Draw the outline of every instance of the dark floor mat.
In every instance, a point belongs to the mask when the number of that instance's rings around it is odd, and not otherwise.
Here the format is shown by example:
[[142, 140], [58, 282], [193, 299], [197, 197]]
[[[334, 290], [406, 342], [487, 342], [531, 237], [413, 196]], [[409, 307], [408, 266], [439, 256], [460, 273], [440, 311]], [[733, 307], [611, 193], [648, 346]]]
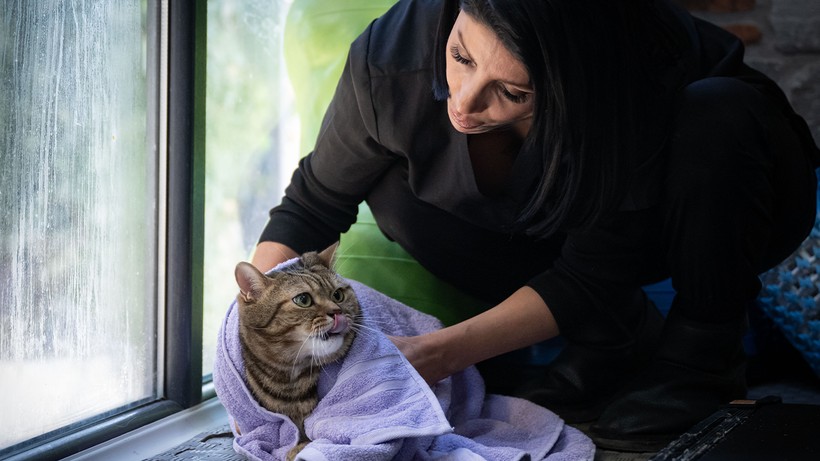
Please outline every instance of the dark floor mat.
[[172, 449], [145, 460], [146, 461], [181, 461], [185, 460], [208, 461], [246, 461], [245, 457], [236, 453], [233, 448], [233, 435], [228, 425], [225, 425], [215, 430], [199, 434], [188, 441]]

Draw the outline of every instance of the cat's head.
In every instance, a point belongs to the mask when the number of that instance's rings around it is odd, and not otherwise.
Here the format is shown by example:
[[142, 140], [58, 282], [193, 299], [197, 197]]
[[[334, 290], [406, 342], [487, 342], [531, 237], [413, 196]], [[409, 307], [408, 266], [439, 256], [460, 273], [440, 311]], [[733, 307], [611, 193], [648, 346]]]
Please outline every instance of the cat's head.
[[235, 273], [240, 292], [237, 297], [239, 312], [240, 336], [246, 347], [251, 348], [257, 357], [283, 360], [296, 365], [321, 365], [338, 359], [347, 351], [355, 335], [354, 325], [358, 320], [360, 313], [358, 301], [353, 290], [333, 269], [333, 258], [337, 244], [323, 251], [305, 253], [294, 263], [280, 270], [263, 274], [249, 263], [241, 262], [237, 265]]

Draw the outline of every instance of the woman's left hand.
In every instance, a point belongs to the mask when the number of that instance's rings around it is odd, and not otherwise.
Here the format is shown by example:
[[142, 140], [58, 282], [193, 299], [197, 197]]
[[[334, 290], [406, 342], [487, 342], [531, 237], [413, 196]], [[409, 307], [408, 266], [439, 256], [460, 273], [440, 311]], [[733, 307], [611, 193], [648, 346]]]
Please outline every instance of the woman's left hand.
[[432, 385], [444, 378], [486, 359], [554, 337], [559, 333], [554, 317], [546, 304], [532, 288], [524, 286], [500, 304], [476, 316], [454, 325], [419, 336], [407, 337], [390, 337], [391, 341], [396, 345], [427, 383]]
[[434, 344], [434, 338], [430, 337], [434, 334], [426, 334], [426, 335], [406, 337], [393, 336], [389, 336], [390, 339], [414, 367], [426, 382], [431, 386], [458, 370], [450, 370], [444, 358], [443, 351], [437, 349]]

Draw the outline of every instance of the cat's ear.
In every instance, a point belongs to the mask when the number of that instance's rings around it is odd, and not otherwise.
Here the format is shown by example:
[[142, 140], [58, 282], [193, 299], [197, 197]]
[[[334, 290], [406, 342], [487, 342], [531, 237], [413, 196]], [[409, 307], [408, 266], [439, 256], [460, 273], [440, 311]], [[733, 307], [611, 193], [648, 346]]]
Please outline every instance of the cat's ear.
[[335, 254], [340, 242], [338, 241], [333, 244], [324, 250], [318, 253], [318, 257], [324, 266], [331, 269], [334, 267], [335, 259]]
[[246, 262], [241, 262], [236, 265], [235, 276], [240, 290], [240, 294], [245, 302], [252, 302], [260, 298], [266, 286], [266, 277], [254, 266]]

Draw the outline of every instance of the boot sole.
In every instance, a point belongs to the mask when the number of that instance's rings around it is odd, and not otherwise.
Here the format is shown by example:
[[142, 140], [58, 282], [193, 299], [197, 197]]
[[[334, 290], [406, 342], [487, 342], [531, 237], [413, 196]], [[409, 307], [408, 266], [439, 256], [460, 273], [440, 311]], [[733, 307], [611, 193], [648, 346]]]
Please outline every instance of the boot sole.
[[600, 449], [624, 452], [644, 453], [651, 452], [657, 452], [664, 448], [677, 438], [677, 436], [671, 435], [662, 435], [642, 437], [641, 439], [615, 438], [604, 437], [598, 436], [593, 433], [587, 432], [587, 434], [592, 440], [595, 445]]

